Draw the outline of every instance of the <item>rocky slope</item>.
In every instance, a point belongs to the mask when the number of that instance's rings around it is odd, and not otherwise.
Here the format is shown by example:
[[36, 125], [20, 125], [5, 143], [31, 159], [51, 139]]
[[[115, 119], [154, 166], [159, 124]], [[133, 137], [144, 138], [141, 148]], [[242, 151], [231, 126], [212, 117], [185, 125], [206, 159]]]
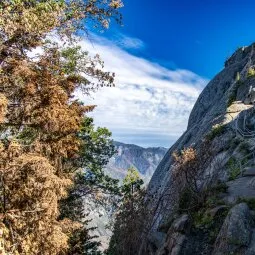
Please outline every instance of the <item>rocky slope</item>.
[[[105, 171], [111, 176], [121, 181], [125, 176], [128, 168], [132, 166], [136, 168], [139, 172], [145, 183], [148, 183], [157, 166], [164, 156], [167, 150], [166, 148], [160, 147], [143, 148], [139, 146], [131, 144], [126, 144], [114, 141], [114, 144], [117, 152], [116, 155], [111, 158], [109, 163], [106, 167]], [[102, 242], [102, 250], [106, 249], [111, 235], [111, 232], [107, 226], [109, 223], [112, 213], [112, 208], [110, 207], [106, 208], [91, 201], [88, 198], [85, 202], [85, 209], [89, 214], [89, 215], [92, 220], [90, 224], [91, 227], [97, 227], [93, 233], [95, 235], [99, 236], [98, 240]]]
[[[255, 208], [255, 158], [253, 154], [255, 146], [255, 113], [253, 105], [254, 93], [249, 87], [255, 86], [255, 45], [238, 49], [225, 63], [225, 67], [206, 87], [199, 97], [190, 115], [187, 130], [169, 150], [157, 168], [149, 184], [148, 195], [154, 197], [150, 201], [148, 207], [148, 213], [142, 238], [141, 246], [138, 252], [140, 254], [175, 255], [198, 254], [255, 254], [255, 226], [254, 222]], [[194, 176], [196, 191], [192, 190], [189, 182], [185, 178], [178, 180], [182, 174], [177, 172], [181, 169], [172, 155], [175, 150], [179, 152], [187, 147], [192, 147], [197, 151], [198, 169], [203, 169]], [[205, 160], [204, 155], [208, 155]]]

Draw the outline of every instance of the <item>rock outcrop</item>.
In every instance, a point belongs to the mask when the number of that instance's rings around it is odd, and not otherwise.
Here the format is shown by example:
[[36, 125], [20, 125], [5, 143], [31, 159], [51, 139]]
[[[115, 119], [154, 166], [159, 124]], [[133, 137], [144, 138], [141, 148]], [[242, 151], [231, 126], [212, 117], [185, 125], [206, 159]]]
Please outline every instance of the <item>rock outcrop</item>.
[[252, 230], [253, 221], [250, 212], [249, 208], [246, 203], [241, 203], [236, 205], [230, 210], [217, 237], [214, 247], [213, 255], [218, 255], [233, 254], [238, 253], [245, 254], [245, 247], [249, 246]]
[[[151, 197], [148, 207], [148, 217], [146, 221], [146, 230], [143, 234], [143, 240], [138, 254], [174, 254], [178, 255], [201, 254], [255, 254], [254, 212], [255, 204], [255, 115], [254, 107], [249, 99], [251, 88], [255, 88], [255, 44], [250, 46], [238, 49], [225, 63], [225, 67], [205, 88], [199, 97], [190, 115], [187, 130], [169, 150], [157, 168], [148, 186], [148, 196]], [[188, 147], [192, 147], [201, 154], [207, 144], [211, 153], [204, 165], [202, 175], [195, 181], [199, 191], [196, 195], [200, 198], [199, 203], [195, 205], [196, 211], [191, 206], [187, 212], [192, 226], [185, 232], [175, 230], [174, 224], [183, 217], [180, 211], [180, 203], [186, 202], [183, 198], [185, 189], [188, 184], [183, 182], [183, 187], [176, 188], [176, 164], [172, 155], [175, 151], [179, 152]], [[193, 198], [191, 193], [185, 198], [189, 203]], [[216, 213], [207, 214], [212, 211]]]
[[186, 234], [190, 232], [191, 222], [189, 217], [186, 213], [175, 220], [169, 230], [168, 229], [166, 240], [161, 248], [157, 251], [157, 255], [165, 255], [169, 254], [176, 255], [181, 253], [182, 247], [185, 243], [186, 237], [187, 239]]

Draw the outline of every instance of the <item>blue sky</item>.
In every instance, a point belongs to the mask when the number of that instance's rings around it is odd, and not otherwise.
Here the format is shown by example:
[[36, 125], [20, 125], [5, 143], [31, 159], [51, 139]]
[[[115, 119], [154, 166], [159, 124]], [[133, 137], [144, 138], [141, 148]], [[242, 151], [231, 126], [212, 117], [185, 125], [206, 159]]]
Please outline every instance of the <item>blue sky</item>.
[[[125, 6], [122, 11], [124, 19], [124, 26], [120, 29], [122, 33], [141, 39], [146, 45], [145, 50], [137, 53], [145, 57], [158, 62], [171, 68], [184, 68], [211, 79], [223, 66], [225, 60], [237, 47], [250, 44], [255, 40], [255, 31], [254, 27], [255, 21], [255, 0], [159, 0], [155, 1], [147, 0], [128, 0], [124, 2]], [[110, 34], [116, 29], [115, 25], [113, 30], [109, 30], [106, 34]]]
[[83, 47], [89, 50], [92, 54], [99, 53], [105, 62], [105, 69], [116, 73], [116, 88], [103, 88], [89, 98], [81, 96], [85, 103], [98, 104], [97, 108], [92, 114], [98, 126], [107, 126], [113, 133], [113, 138], [119, 141], [138, 144], [145, 147], [154, 146], [161, 146], [170, 147], [173, 143], [186, 129], [189, 114], [198, 96], [209, 80], [223, 68], [224, 62], [238, 47], [252, 43], [255, 39], [255, 31], [254, 27], [255, 21], [255, 1], [241, 1], [197, 0], [193, 1], [169, 0], [148, 1], [144, 0], [126, 0], [122, 9], [124, 26], [120, 27], [114, 24], [104, 33], [92, 33], [88, 42], [85, 37], [82, 43]]

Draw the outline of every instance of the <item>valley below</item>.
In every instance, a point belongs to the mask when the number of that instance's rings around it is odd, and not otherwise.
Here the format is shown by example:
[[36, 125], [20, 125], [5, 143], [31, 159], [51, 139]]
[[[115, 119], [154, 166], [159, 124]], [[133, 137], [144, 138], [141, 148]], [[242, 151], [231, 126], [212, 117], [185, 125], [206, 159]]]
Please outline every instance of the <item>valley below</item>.
[[[127, 173], [127, 168], [133, 167], [137, 169], [141, 177], [144, 181], [145, 185], [147, 185], [155, 170], [167, 151], [167, 149], [163, 147], [153, 147], [145, 148], [132, 144], [127, 144], [115, 141], [114, 140], [114, 144], [116, 149], [116, 153], [110, 160], [108, 164], [105, 169], [106, 173], [113, 178], [119, 179], [121, 183]], [[91, 234], [99, 237], [96, 239], [102, 243], [101, 249], [104, 250], [108, 247], [109, 241], [112, 233], [109, 226], [113, 220], [112, 219], [114, 213], [114, 209], [111, 205], [111, 203], [105, 203], [104, 205], [96, 203], [88, 198], [84, 201], [85, 212], [89, 214], [88, 217], [92, 219], [88, 226], [96, 228], [92, 231]]]

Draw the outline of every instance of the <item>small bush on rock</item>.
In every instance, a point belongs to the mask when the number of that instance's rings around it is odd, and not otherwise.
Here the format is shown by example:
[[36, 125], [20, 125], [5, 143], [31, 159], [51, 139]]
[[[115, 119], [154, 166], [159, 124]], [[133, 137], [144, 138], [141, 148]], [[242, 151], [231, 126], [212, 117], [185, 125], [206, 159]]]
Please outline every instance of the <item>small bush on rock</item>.
[[240, 175], [241, 171], [240, 167], [236, 159], [232, 157], [231, 157], [228, 162], [227, 164], [229, 177], [229, 180], [234, 180]]
[[247, 78], [254, 77], [255, 76], [255, 72], [254, 68], [250, 67], [248, 70], [247, 74]]
[[225, 132], [225, 126], [221, 124], [217, 124], [213, 126], [211, 131], [206, 135], [206, 138], [210, 141], [212, 141], [215, 137], [219, 136]]

